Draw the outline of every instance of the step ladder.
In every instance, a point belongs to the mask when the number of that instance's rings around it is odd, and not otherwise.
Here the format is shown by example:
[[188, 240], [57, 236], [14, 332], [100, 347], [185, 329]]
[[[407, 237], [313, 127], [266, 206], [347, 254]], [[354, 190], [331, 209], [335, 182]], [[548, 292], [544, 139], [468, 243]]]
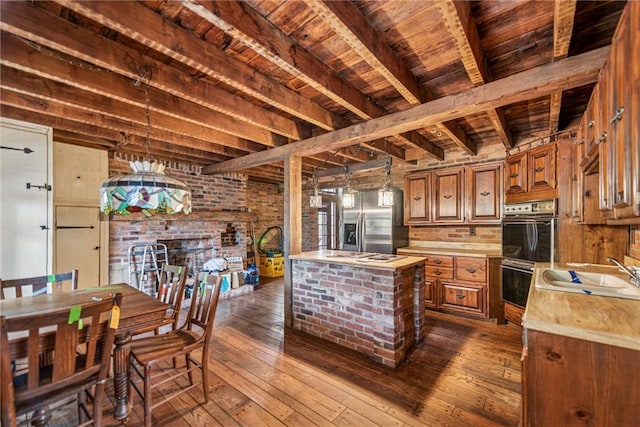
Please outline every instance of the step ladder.
[[158, 276], [163, 264], [168, 262], [168, 252], [166, 244], [150, 243], [131, 245], [128, 252], [129, 262], [129, 284], [146, 293], [153, 295], [155, 294], [158, 282]]

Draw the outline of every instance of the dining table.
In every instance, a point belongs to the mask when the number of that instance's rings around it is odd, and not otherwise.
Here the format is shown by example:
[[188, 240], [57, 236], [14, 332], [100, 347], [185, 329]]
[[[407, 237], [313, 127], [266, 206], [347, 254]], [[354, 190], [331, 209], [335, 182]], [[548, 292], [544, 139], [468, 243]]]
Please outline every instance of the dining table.
[[113, 356], [113, 370], [114, 392], [116, 404], [114, 418], [119, 421], [126, 421], [131, 410], [130, 373], [130, 344], [132, 335], [139, 330], [147, 330], [161, 324], [166, 315], [169, 306], [158, 299], [143, 292], [127, 284], [123, 283], [111, 285], [86, 288], [70, 291], [64, 291], [18, 298], [0, 300], [0, 315], [10, 318], [28, 317], [36, 313], [41, 314], [51, 311], [55, 311], [67, 307], [71, 308], [85, 303], [111, 297], [116, 293], [122, 293], [119, 323], [115, 334]]

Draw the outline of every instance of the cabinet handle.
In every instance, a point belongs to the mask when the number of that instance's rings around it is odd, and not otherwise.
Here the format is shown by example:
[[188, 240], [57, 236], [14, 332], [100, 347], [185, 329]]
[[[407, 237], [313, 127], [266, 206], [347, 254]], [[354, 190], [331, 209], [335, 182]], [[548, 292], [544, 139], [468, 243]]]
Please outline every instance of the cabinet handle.
[[465, 298], [465, 295], [461, 294], [456, 294], [456, 298], [458, 299], [462, 299]]
[[519, 173], [512, 173], [510, 176], [510, 178], [517, 178], [519, 175]]
[[574, 175], [571, 177], [571, 181], [575, 181], [573, 182], [577, 181], [577, 177], [578, 176]]
[[472, 274], [476, 272], [477, 270], [475, 268], [471, 267], [470, 267], [465, 270]]
[[622, 116], [624, 111], [624, 107], [618, 107], [617, 109], [616, 107], [615, 115], [608, 121], [612, 124], [622, 119]]
[[438, 270], [437, 270], [433, 273], [438, 276], [442, 274], [442, 272]]
[[417, 201], [421, 200], [421, 197], [420, 196], [416, 196], [415, 195], [414, 200]]
[[487, 196], [491, 194], [490, 192], [484, 191], [479, 194], [482, 196]]
[[598, 144], [602, 143], [606, 140], [607, 136], [607, 132], [603, 131], [602, 135], [601, 136], [598, 140], [597, 142]]
[[536, 173], [540, 173], [540, 172], [544, 171], [545, 168], [543, 167], [537, 167], [539, 168], [535, 168], [534, 170]]
[[591, 120], [587, 123], [586, 127], [589, 128], [593, 127], [595, 123], [593, 120]]
[[584, 194], [585, 199], [586, 198], [590, 198], [592, 193], [591, 190], [586, 190]]
[[440, 259], [435, 259], [433, 262], [438, 265], [442, 263], [442, 260]]
[[443, 195], [443, 198], [448, 199], [449, 199], [453, 196], [451, 195], [447, 194], [449, 195]]

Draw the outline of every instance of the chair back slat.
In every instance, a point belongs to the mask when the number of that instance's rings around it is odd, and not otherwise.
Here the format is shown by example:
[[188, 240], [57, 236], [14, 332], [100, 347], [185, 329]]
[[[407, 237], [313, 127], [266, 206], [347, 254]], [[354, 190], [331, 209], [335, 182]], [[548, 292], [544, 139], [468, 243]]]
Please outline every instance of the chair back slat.
[[11, 298], [21, 298], [25, 296], [33, 296], [41, 294], [63, 291], [76, 290], [78, 286], [78, 270], [73, 270], [69, 272], [50, 275], [38, 276], [27, 278], [22, 278], [10, 280], [0, 280], [0, 299]]
[[217, 308], [222, 280], [222, 276], [217, 276], [202, 272], [197, 275], [197, 284], [194, 288], [190, 310], [187, 319], [186, 326], [188, 330], [193, 330], [195, 325], [203, 331], [203, 338], [208, 342], [213, 326], [215, 314]]
[[[87, 303], [74, 308], [79, 314], [70, 320], [70, 309], [66, 309], [20, 318], [2, 319], [0, 335], [3, 348], [1, 356], [3, 415], [5, 396], [11, 396], [19, 413], [34, 402], [42, 402], [54, 397], [60, 390], [94, 385], [102, 379], [106, 379], [108, 375], [115, 331], [109, 324], [113, 305], [120, 305], [122, 295], [118, 293], [111, 299]], [[14, 361], [16, 368], [12, 373], [12, 362], [8, 345], [15, 345], [7, 340], [9, 332], [18, 342], [21, 336], [26, 343], [26, 367], [24, 360], [18, 369], [18, 360]], [[52, 364], [42, 367], [39, 356], [42, 351], [49, 352]], [[53, 348], [48, 345], [43, 351], [42, 344], [52, 342]], [[7, 382], [11, 385], [11, 390], [5, 387]], [[23, 348], [20, 342], [15, 348]]]

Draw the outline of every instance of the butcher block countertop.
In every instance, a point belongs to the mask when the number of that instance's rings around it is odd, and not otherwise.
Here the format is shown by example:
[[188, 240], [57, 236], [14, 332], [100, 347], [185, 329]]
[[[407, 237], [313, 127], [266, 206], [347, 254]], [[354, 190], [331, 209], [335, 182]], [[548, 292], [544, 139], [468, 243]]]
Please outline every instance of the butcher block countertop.
[[455, 242], [433, 241], [411, 241], [408, 247], [398, 248], [398, 252], [402, 254], [435, 254], [455, 256], [476, 257], [502, 257], [501, 244], [492, 244]]
[[370, 268], [396, 270], [401, 270], [419, 264], [424, 264], [425, 258], [414, 256], [408, 256], [392, 261], [382, 262], [365, 259], [348, 258], [350, 252], [346, 251], [328, 250], [315, 251], [305, 252], [295, 255], [290, 255], [289, 258], [293, 260], [300, 260], [315, 261], [319, 262], [360, 266], [364, 268]]
[[[537, 262], [529, 292], [527, 304], [522, 320], [522, 326], [528, 329], [551, 333], [640, 351], [640, 300], [628, 299], [581, 294], [536, 288], [535, 283], [542, 280], [542, 272], [551, 265]], [[616, 266], [561, 264], [556, 264], [552, 267], [583, 271], [612, 274], [627, 278]]]

